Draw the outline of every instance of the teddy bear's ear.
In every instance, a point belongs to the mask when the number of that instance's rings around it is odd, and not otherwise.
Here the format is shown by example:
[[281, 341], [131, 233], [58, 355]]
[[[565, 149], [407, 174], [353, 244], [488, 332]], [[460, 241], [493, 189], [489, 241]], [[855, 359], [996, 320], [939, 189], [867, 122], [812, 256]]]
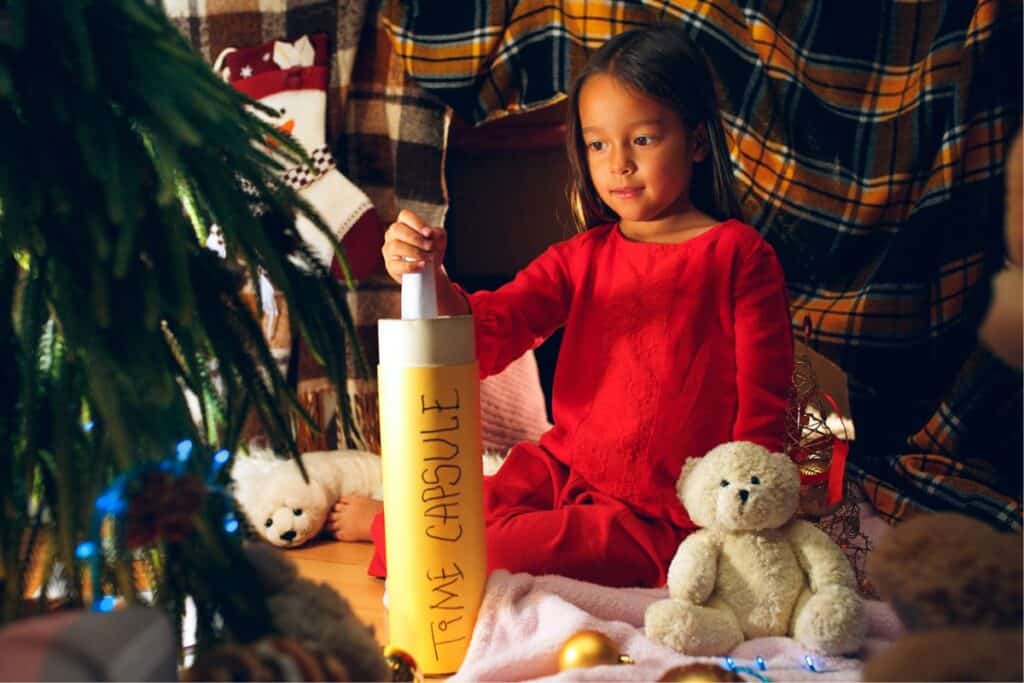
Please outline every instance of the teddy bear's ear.
[[684, 463], [679, 477], [677, 481], [676, 491], [681, 497], [683, 487], [686, 480], [696, 469], [699, 463], [703, 461], [703, 457], [691, 457]]
[[770, 455], [771, 458], [776, 458], [780, 459], [790, 467], [796, 469], [799, 473], [799, 467], [793, 460], [790, 456], [785, 453], [779, 452], [771, 452]]

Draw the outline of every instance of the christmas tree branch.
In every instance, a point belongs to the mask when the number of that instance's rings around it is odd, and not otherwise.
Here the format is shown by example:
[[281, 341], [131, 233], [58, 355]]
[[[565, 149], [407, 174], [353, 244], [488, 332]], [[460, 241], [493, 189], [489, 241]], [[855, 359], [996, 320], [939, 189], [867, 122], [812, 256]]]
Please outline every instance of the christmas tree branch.
[[[252, 640], [274, 631], [267, 605], [260, 601], [260, 579], [241, 549], [231, 503], [217, 488], [226, 476], [215, 467], [214, 453], [235, 450], [249, 406], [256, 410], [275, 449], [298, 456], [291, 430], [292, 417], [309, 420], [277, 367], [256, 319], [241, 297], [246, 273], [264, 272], [285, 299], [295, 325], [344, 397], [347, 378], [345, 343], [355, 345], [359, 372], [369, 376], [342, 289], [313, 257], [296, 232], [295, 216], [302, 213], [339, 248], [319, 214], [275, 177], [282, 158], [307, 159], [297, 144], [244, 110], [255, 103], [220, 80], [153, 5], [132, 0], [8, 0], [0, 4], [0, 313], [0, 451], [0, 503], [5, 521], [0, 536], [5, 622], [23, 615], [21, 599], [34, 548], [49, 542], [44, 578], [59, 566], [73, 601], [83, 601], [82, 577], [89, 574], [100, 591], [113, 591], [130, 601], [139, 599], [132, 564], [145, 556], [155, 601], [179, 624], [187, 595], [202, 601], [202, 648], [224, 639]], [[204, 505], [187, 511], [186, 540], [163, 538], [159, 519], [150, 520], [157, 535], [140, 548], [126, 546], [126, 520], [136, 519], [147, 487], [209, 487]], [[219, 259], [201, 243], [214, 223], [223, 231], [228, 259]], [[348, 404], [341, 400], [346, 442], [360, 439]], [[199, 400], [195, 417], [189, 407], [189, 392]]]

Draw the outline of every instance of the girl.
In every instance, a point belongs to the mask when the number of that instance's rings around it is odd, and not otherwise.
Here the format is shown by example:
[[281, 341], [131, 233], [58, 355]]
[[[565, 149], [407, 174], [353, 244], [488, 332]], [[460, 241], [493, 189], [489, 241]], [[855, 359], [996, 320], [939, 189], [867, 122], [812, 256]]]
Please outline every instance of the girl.
[[[560, 327], [565, 327], [553, 388], [554, 427], [538, 442], [515, 445], [499, 472], [485, 482], [489, 567], [541, 574], [552, 573], [613, 586], [661, 586], [677, 545], [694, 528], [674, 490], [683, 462], [729, 440], [748, 440], [781, 451], [786, 403], [793, 367], [793, 346], [783, 274], [772, 250], [756, 230], [742, 223], [710, 70], [681, 27], [662, 25], [633, 30], [613, 38], [594, 54], [569, 95], [568, 147], [574, 184], [570, 194], [582, 234], [549, 248], [505, 286], [493, 292], [466, 293], [450, 281], [441, 265], [446, 235], [407, 210], [388, 228], [383, 254], [392, 278], [430, 266], [436, 269], [440, 313], [474, 315], [481, 375], [494, 374]], [[349, 498], [337, 505], [331, 524], [340, 538], [373, 538], [378, 548], [369, 573], [383, 576], [384, 522], [377, 503]]]

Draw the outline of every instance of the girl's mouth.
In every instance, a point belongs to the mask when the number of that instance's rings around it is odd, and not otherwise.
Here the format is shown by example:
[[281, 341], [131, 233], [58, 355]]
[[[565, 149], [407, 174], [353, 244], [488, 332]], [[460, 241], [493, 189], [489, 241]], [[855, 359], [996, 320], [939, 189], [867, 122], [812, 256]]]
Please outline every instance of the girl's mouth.
[[611, 195], [619, 199], [630, 199], [638, 197], [640, 195], [643, 188], [641, 185], [636, 187], [631, 187], [619, 188], [610, 190]]

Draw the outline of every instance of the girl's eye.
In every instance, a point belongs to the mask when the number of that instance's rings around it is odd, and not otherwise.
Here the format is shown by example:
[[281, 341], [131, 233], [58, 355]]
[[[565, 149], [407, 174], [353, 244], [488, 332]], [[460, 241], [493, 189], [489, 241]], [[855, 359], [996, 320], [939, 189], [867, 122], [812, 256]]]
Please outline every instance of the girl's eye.
[[604, 147], [604, 143], [600, 141], [595, 141], [588, 143], [588, 147], [594, 151], [601, 151]]
[[751, 484], [755, 485], [759, 485], [760, 481], [758, 477], [756, 476], [752, 476], [751, 479]]
[[729, 486], [729, 482], [728, 481], [723, 479], [720, 483], [721, 488], [722, 487], [726, 487]]
[[264, 524], [266, 528], [270, 528], [273, 524], [273, 522], [271, 518], [267, 518]]
[[649, 145], [653, 142], [653, 138], [649, 136], [639, 136], [634, 139], [634, 144], [641, 146], [645, 146]]
[[297, 509], [293, 509], [293, 514], [296, 516], [301, 516], [303, 512], [304, 511], [300, 508], [295, 508]]

